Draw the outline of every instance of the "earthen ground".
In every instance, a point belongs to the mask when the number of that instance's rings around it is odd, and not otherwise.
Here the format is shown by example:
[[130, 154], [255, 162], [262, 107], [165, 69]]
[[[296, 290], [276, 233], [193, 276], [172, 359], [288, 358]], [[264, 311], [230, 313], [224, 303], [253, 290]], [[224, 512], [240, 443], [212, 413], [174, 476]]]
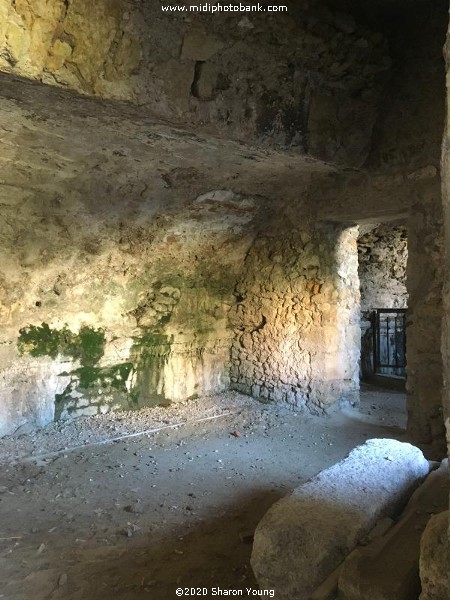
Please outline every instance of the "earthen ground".
[[[405, 440], [405, 394], [364, 386], [360, 408], [322, 417], [296, 413], [283, 406], [261, 403], [232, 392], [173, 407], [80, 419], [66, 424], [55, 424], [41, 431], [0, 440], [1, 473], [0, 478], [0, 598], [10, 600], [100, 600], [171, 599], [179, 585], [208, 587], [208, 598], [212, 587], [234, 589], [257, 588], [249, 564], [251, 544], [241, 540], [242, 535], [252, 531], [270, 504], [324, 468], [343, 458], [353, 447], [372, 437], [390, 437]], [[157, 427], [165, 427], [160, 431], [103, 445], [93, 445], [71, 451], [70, 447]], [[192, 422], [175, 429], [167, 426], [186, 421]], [[197, 423], [193, 420], [205, 417], [218, 417]], [[56, 447], [62, 439], [65, 447]]]

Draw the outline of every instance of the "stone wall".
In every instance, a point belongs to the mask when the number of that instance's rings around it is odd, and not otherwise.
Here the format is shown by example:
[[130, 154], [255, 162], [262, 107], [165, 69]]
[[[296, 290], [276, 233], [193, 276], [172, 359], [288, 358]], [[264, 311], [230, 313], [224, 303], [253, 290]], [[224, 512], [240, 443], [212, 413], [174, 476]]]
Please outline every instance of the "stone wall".
[[258, 237], [248, 253], [244, 267], [244, 277], [237, 287], [238, 303], [234, 316], [236, 335], [232, 350], [231, 382], [233, 388], [264, 400], [285, 401], [298, 408], [306, 408], [317, 413], [325, 411], [338, 400], [356, 402], [358, 389], [359, 331], [359, 298], [356, 243], [357, 228], [346, 229], [338, 226], [325, 225], [317, 230], [299, 229], [283, 233], [282, 237], [267, 235]]
[[[232, 333], [226, 316], [234, 302], [233, 291], [237, 281], [232, 260], [216, 273], [203, 266], [204, 272], [163, 258], [163, 247], [190, 254], [182, 241], [174, 244], [174, 232], [163, 232], [158, 244], [142, 243], [136, 253], [130, 247], [129, 254], [121, 248], [81, 259], [79, 247], [71, 246], [73, 254], [54, 259], [50, 268], [40, 270], [41, 278], [26, 291], [13, 284], [12, 273], [3, 268], [4, 294], [2, 308], [4, 314], [9, 311], [12, 318], [2, 333], [2, 367], [0, 384], [3, 406], [0, 432], [9, 433], [26, 421], [42, 425], [54, 419], [176, 401], [183, 401], [198, 395], [222, 391], [229, 387], [229, 355]], [[161, 256], [139, 266], [138, 258], [160, 246]], [[80, 267], [67, 269], [64, 260], [73, 263], [79, 261]], [[15, 315], [14, 303], [20, 304], [21, 315]], [[108, 232], [109, 236], [119, 234], [120, 228]], [[24, 266], [16, 276], [26, 276]]]
[[365, 233], [363, 226], [358, 241], [358, 257], [359, 265], [358, 270], [360, 282], [361, 299], [360, 301], [362, 313], [369, 312], [376, 308], [406, 308], [408, 297], [406, 286], [406, 271], [408, 251], [407, 246], [407, 229], [403, 226], [392, 226], [388, 224], [375, 226]]
[[442, 212], [439, 202], [441, 196], [439, 187], [427, 197], [423, 197], [420, 202], [413, 205], [408, 224], [408, 238], [409, 258], [407, 270], [407, 284], [409, 296], [409, 304], [407, 322], [407, 364], [408, 430], [415, 440], [433, 445], [436, 457], [442, 457], [445, 446], [445, 440], [442, 407], [443, 366], [440, 346], [435, 342], [441, 338], [441, 330], [443, 311], [442, 302], [443, 268], [443, 245]]
[[[131, 0], [16, 0], [0, 0], [0, 70], [95, 96], [129, 101], [161, 117], [241, 139], [293, 146], [314, 156], [348, 164], [362, 164], [370, 149], [370, 137], [376, 117], [377, 104], [389, 67], [385, 37], [379, 32], [359, 23], [350, 15], [323, 7], [289, 2], [288, 13], [217, 14], [162, 11], [162, 1], [135, 2]], [[261, 6], [274, 3], [263, 0]]]
[[[121, 276], [122, 269], [133, 269], [134, 258], [116, 254], [121, 264], [114, 266], [111, 254], [85, 263], [83, 273], [69, 274], [62, 265], [53, 264], [52, 274], [47, 269], [46, 289], [34, 290], [21, 296], [23, 304], [34, 303], [34, 315], [27, 314], [15, 319], [3, 330], [1, 388], [3, 407], [0, 432], [9, 433], [25, 422], [43, 425], [56, 418], [64, 418], [189, 399], [204, 394], [222, 391], [229, 388], [229, 356], [232, 332], [228, 325], [227, 314], [234, 301], [232, 293], [236, 280], [232, 264], [223, 265], [227, 277], [211, 273], [206, 277], [184, 268], [179, 276], [174, 273], [180, 265], [172, 265], [169, 261], [157, 260], [127, 277]], [[7, 292], [1, 307], [7, 309], [10, 302], [10, 275], [6, 272]]]
[[[435, 342], [441, 338], [442, 315], [443, 255], [443, 227], [441, 203], [441, 183], [438, 171], [433, 165], [429, 167], [410, 171], [405, 167], [404, 171], [394, 174], [355, 175], [346, 181], [344, 177], [327, 176], [332, 181], [322, 191], [322, 203], [318, 210], [327, 218], [338, 222], [361, 223], [378, 221], [382, 218], [392, 220], [401, 218], [406, 219], [408, 235], [407, 287], [408, 299], [407, 328], [407, 385], [408, 429], [413, 439], [420, 443], [433, 444], [435, 457], [441, 458], [445, 442], [442, 415], [442, 360], [440, 347]], [[365, 204], [361, 204], [361, 198], [365, 198]]]
[[[442, 145], [441, 162], [442, 202], [442, 236], [441, 240], [442, 282], [442, 288], [441, 331], [440, 345], [442, 365], [441, 374], [442, 380], [441, 401], [442, 419], [446, 432], [442, 446], [450, 458], [450, 306], [450, 126], [450, 80], [449, 76], [450, 66], [450, 30], [447, 17], [447, 35], [444, 53], [446, 66], [445, 115], [445, 127]], [[448, 571], [447, 567], [450, 542], [450, 514], [448, 511], [433, 517], [422, 538], [420, 563], [423, 594], [421, 596], [423, 600], [443, 598], [448, 594]]]

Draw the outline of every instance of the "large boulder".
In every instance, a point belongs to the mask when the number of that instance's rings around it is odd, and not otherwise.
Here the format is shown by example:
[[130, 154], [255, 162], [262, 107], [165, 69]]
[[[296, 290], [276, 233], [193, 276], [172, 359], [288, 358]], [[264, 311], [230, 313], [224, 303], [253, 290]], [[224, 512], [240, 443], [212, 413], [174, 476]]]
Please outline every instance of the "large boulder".
[[306, 600], [312, 591], [338, 566], [353, 549], [361, 538], [367, 534], [382, 517], [396, 514], [406, 503], [414, 489], [429, 472], [429, 464], [419, 449], [411, 445], [392, 440], [373, 439], [354, 449], [347, 458], [319, 474], [271, 507], [256, 529], [251, 560], [252, 567], [261, 589], [274, 589], [278, 600], [295, 598]]

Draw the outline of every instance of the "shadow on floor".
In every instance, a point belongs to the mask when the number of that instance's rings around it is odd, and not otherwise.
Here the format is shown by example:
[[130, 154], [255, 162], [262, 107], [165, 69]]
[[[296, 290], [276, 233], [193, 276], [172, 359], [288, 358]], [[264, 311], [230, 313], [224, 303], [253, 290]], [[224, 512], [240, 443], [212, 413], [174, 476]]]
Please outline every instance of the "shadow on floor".
[[284, 494], [270, 489], [260, 489], [243, 496], [240, 502], [214, 519], [193, 524], [190, 531], [183, 535], [176, 531], [168, 532], [166, 528], [162, 536], [158, 531], [147, 533], [137, 532], [130, 538], [117, 539], [101, 545], [93, 539], [81, 547], [77, 544], [68, 553], [63, 541], [48, 550], [46, 561], [47, 569], [42, 569], [19, 581], [10, 581], [0, 592], [0, 597], [15, 600], [30, 598], [45, 600], [134, 600], [147, 597], [153, 600], [166, 600], [176, 597], [175, 591], [177, 587], [192, 587], [234, 589], [258, 588], [249, 564], [252, 544], [241, 541], [240, 533], [252, 532], [269, 507]]

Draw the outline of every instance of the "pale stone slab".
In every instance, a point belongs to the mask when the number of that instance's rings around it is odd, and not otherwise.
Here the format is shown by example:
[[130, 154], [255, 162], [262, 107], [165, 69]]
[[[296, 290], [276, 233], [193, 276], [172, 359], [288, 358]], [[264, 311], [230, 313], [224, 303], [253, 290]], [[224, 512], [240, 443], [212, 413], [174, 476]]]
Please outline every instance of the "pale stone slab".
[[297, 598], [306, 599], [344, 559], [353, 549], [361, 538], [371, 530], [379, 519], [397, 513], [406, 502], [413, 490], [429, 471], [429, 464], [419, 449], [411, 445], [392, 440], [373, 439], [354, 449], [347, 458], [321, 473], [272, 506], [256, 528], [251, 564], [261, 589], [275, 589], [278, 600]]

